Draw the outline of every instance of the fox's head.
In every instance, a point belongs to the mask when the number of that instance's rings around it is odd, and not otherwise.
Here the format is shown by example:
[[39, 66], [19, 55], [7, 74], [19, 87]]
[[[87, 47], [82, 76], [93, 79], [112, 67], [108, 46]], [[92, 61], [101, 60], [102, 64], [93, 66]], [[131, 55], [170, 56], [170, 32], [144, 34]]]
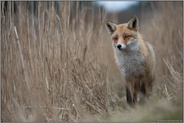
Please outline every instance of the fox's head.
[[133, 50], [137, 48], [138, 46], [138, 31], [137, 33], [139, 26], [139, 22], [137, 17], [135, 15], [133, 18], [132, 17], [128, 23], [120, 24], [118, 25], [112, 22], [108, 21], [106, 23], [106, 25], [105, 23], [106, 28], [111, 36], [113, 42], [112, 43], [113, 45], [116, 49], [121, 51], [122, 50], [126, 50], [128, 49]]

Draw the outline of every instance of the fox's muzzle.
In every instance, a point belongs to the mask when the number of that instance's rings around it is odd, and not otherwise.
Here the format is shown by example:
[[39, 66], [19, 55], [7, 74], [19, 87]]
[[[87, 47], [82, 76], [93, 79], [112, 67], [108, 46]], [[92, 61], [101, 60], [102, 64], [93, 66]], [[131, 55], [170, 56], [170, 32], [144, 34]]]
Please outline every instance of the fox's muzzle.
[[121, 50], [127, 48], [127, 45], [123, 44], [117, 44], [117, 46], [116, 46], [118, 50]]

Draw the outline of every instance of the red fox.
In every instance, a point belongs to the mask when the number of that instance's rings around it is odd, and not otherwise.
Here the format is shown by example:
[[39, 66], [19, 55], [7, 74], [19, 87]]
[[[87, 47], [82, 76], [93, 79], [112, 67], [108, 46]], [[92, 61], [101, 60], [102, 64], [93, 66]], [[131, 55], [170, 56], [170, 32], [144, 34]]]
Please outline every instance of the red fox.
[[112, 45], [114, 50], [116, 62], [126, 81], [126, 99], [128, 104], [132, 104], [144, 102], [145, 97], [149, 97], [152, 89], [152, 84], [154, 80], [154, 74], [156, 63], [156, 58], [155, 51], [152, 45], [144, 40], [138, 30], [139, 28], [139, 21], [138, 19], [135, 15], [128, 23], [120, 24], [118, 25], [112, 22], [108, 21], [105, 24], [106, 28], [110, 34], [112, 39]]

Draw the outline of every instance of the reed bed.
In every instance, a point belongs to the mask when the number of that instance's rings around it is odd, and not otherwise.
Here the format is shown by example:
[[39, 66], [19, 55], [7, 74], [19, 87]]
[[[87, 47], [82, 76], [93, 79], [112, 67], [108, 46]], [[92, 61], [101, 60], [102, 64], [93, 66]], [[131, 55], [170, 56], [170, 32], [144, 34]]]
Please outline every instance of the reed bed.
[[[36, 122], [67, 121], [95, 121], [116, 121], [128, 121], [135, 115], [137, 121], [156, 121], [163, 118], [172, 118], [169, 114], [174, 111], [178, 114], [175, 120], [181, 120], [181, 110], [182, 104], [183, 60], [182, 43], [183, 45], [182, 14], [182, 4], [176, 2], [172, 3], [166, 2], [160, 3], [158, 7], [162, 12], [154, 16], [151, 20], [145, 19], [140, 30], [143, 34], [155, 47], [157, 51], [157, 57], [158, 61], [157, 66], [156, 79], [151, 100], [144, 106], [138, 106], [138, 108], [132, 109], [126, 104], [123, 83], [124, 81], [119, 70], [116, 65], [113, 56], [113, 50], [111, 46], [110, 37], [104, 27], [104, 22], [107, 14], [103, 9], [85, 6], [81, 6], [80, 2], [52, 2], [5, 2], [1, 2], [1, 60], [1, 99], [2, 121]], [[152, 117], [154, 112], [160, 111], [159, 107], [163, 107], [164, 115], [158, 115], [161, 117]], [[169, 7], [170, 11], [160, 9], [164, 6]], [[148, 114], [148, 119], [142, 116]], [[167, 108], [175, 105], [174, 109]], [[116, 120], [112, 119], [116, 116]]]

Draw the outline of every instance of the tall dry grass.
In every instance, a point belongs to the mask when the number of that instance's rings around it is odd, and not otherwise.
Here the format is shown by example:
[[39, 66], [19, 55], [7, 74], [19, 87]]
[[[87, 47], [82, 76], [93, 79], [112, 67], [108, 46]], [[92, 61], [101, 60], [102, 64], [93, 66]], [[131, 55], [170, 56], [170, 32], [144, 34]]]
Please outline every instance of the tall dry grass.
[[[144, 36], [145, 40], [147, 40], [153, 44], [155, 46], [157, 55], [157, 61], [156, 76], [155, 87], [158, 86], [155, 91], [159, 91], [159, 93], [155, 92], [156, 96], [161, 96], [165, 95], [166, 98], [173, 101], [177, 98], [180, 99], [180, 104], [182, 104], [182, 100], [183, 100], [182, 96], [183, 74], [183, 2], [156, 2], [154, 3], [155, 7], [154, 12], [148, 16], [151, 18], [147, 20], [143, 17], [146, 22], [144, 22], [143, 21], [141, 30]], [[149, 27], [150, 28], [145, 28], [145, 27]]]
[[[2, 116], [3, 121], [60, 121], [92, 121], [95, 119], [102, 122], [104, 118], [110, 121], [115, 121], [113, 118], [116, 117], [116, 121], [128, 121], [134, 116], [136, 116], [135, 120], [140, 121], [156, 121], [163, 118], [168, 118], [177, 120], [181, 120], [181, 111], [179, 110], [182, 106], [182, 80], [183, 76], [182, 67], [182, 61], [183, 57], [182, 48], [183, 39], [182, 20], [181, 16], [182, 12], [182, 5], [179, 3], [159, 3], [158, 8], [162, 11], [154, 15], [151, 20], [144, 19], [148, 21], [141, 23], [141, 32], [145, 38], [155, 45], [157, 52], [157, 60], [158, 58], [156, 77], [152, 98], [148, 104], [143, 107], [139, 107], [135, 109], [129, 108], [126, 104], [123, 83], [123, 79], [114, 61], [113, 54], [113, 50], [111, 46], [110, 37], [104, 28], [104, 22], [107, 13], [103, 10], [99, 8], [80, 6], [79, 2], [58, 2], [58, 6], [59, 11], [55, 11], [54, 2], [37, 2], [36, 17], [34, 14], [33, 2], [16, 2], [16, 13], [14, 7], [14, 2], [8, 2], [7, 11], [1, 11], [2, 38], [1, 41], [1, 75], [2, 79], [1, 90], [2, 94], [1, 98]], [[155, 112], [163, 112], [159, 117], [152, 117]], [[173, 118], [171, 112], [175, 112], [179, 115]], [[169, 12], [161, 8], [164, 6], [169, 7]], [[1, 2], [2, 10], [5, 9], [4, 2]], [[145, 114], [148, 114], [148, 119], [145, 119]], [[173, 106], [173, 109], [167, 108]], [[173, 15], [175, 18], [173, 21]]]
[[[46, 2], [37, 2], [38, 6], [37, 19], [33, 14], [33, 12], [28, 11], [28, 7], [33, 7], [32, 1], [26, 6], [26, 2], [16, 2], [17, 6], [17, 11], [14, 15], [13, 3], [8, 1], [7, 11], [2, 14], [2, 31], [3, 29], [2, 38], [2, 119], [4, 121], [77, 121], [82, 120], [82, 118], [89, 114], [103, 114], [108, 111], [112, 96], [111, 91], [107, 77], [107, 68], [106, 63], [99, 62], [98, 58], [102, 59], [107, 55], [102, 53], [103, 49], [103, 45], [100, 41], [102, 37], [100, 37], [103, 27], [103, 23], [98, 23], [99, 29], [94, 32], [93, 23], [87, 24], [85, 22], [85, 15], [87, 8], [82, 9], [80, 13], [78, 7], [76, 7], [76, 15], [81, 18], [76, 19], [70, 17], [71, 9], [74, 5], [80, 3], [64, 2], [59, 2], [60, 9], [60, 13], [56, 14], [53, 2], [49, 2], [49, 7]], [[97, 57], [97, 51], [101, 55]]]

